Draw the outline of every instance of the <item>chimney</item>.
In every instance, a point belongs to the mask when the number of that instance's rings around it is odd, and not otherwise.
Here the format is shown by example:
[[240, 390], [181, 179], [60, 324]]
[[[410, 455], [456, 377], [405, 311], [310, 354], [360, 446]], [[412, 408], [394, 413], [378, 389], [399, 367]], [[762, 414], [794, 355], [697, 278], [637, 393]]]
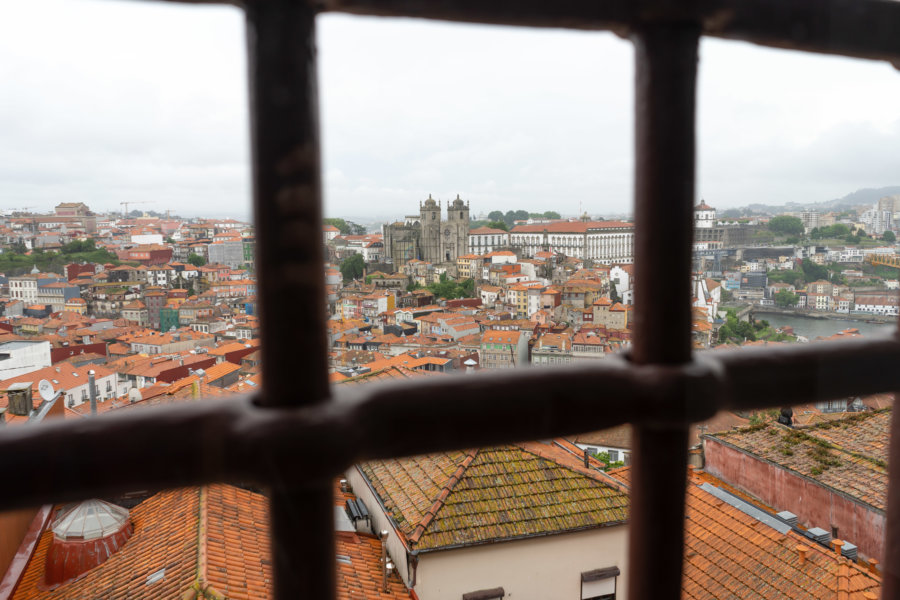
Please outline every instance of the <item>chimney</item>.
[[585, 468], [589, 468], [590, 467], [589, 456], [589, 451], [586, 447], [583, 451], [583, 463]]
[[32, 382], [21, 382], [10, 386], [7, 393], [10, 415], [29, 417], [33, 409], [32, 394]]
[[97, 399], [95, 381], [95, 371], [92, 369], [88, 371], [88, 379], [89, 391], [91, 414], [96, 417], [97, 411]]
[[[388, 537], [388, 530], [381, 530], [380, 534], [381, 544], [381, 554], [382, 576], [382, 586], [384, 591], [388, 591], [388, 579], [389, 569], [388, 564], [390, 564], [387, 554], [386, 542]], [[390, 569], [394, 566], [391, 564]]]
[[807, 560], [807, 554], [810, 550], [808, 546], [802, 545], [796, 545], [796, 549], [799, 555], [799, 562], [801, 566], [805, 564]]
[[878, 568], [877, 569], [879, 562], [878, 560], [873, 558], [869, 560], [868, 569], [870, 573], [877, 575], [879, 575]]
[[833, 539], [832, 543], [839, 558], [842, 554], [841, 553], [842, 546], [844, 545], [844, 541], [839, 539]]

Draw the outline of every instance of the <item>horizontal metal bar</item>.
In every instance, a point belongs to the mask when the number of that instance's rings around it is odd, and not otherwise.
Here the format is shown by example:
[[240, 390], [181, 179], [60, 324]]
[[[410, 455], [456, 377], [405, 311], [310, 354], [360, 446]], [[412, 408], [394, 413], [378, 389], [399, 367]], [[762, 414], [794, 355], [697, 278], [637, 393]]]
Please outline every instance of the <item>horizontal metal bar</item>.
[[509, 0], [322, 0], [322, 10], [364, 15], [424, 18], [489, 24], [613, 31], [623, 36], [636, 27], [655, 21], [679, 21], [701, 23], [703, 35], [747, 41], [766, 46], [856, 57], [894, 61], [900, 59], [900, 3], [888, 0], [696, 0], [677, 2], [668, 0]]
[[[16, 482], [16, 495], [0, 495], [0, 510], [138, 490], [153, 490], [218, 481], [264, 484], [290, 477], [299, 483], [336, 475], [358, 460], [391, 457], [579, 433], [629, 422], [643, 424], [702, 422], [721, 409], [765, 408], [900, 389], [900, 341], [890, 337], [705, 353], [692, 363], [676, 366], [636, 366], [623, 359], [607, 359], [597, 365], [551, 369], [521, 369], [498, 373], [437, 377], [393, 383], [337, 387], [333, 402], [300, 408], [261, 408], [250, 396], [114, 411], [90, 419], [50, 421], [0, 430], [0, 449], [6, 477]], [[100, 465], [83, 459], [87, 456], [105, 456]]]
[[810, 344], [742, 348], [738, 351], [704, 353], [701, 360], [712, 359], [717, 368], [723, 369], [721, 379], [725, 387], [720, 391], [719, 400], [721, 409], [745, 411], [770, 407], [794, 405], [855, 395], [872, 394], [897, 389], [900, 378], [900, 344], [897, 337], [892, 335], [876, 336]]

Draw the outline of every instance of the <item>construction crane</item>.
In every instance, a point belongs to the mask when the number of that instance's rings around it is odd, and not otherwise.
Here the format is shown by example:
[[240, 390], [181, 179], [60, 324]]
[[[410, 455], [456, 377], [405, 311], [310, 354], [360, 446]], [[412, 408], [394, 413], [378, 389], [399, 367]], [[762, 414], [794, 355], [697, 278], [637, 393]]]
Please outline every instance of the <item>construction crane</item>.
[[123, 213], [123, 219], [127, 218], [128, 212], [128, 206], [132, 204], [147, 203], [151, 203], [155, 201], [124, 201], [119, 204], [124, 206]]

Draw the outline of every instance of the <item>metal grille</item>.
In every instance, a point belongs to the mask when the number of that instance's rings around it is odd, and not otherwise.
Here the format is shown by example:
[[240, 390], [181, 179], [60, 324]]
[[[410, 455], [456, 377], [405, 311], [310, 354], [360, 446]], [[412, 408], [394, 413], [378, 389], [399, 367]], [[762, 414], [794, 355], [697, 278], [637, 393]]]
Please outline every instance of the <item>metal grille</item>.
[[[138, 489], [158, 489], [220, 481], [257, 483], [270, 489], [276, 598], [332, 599], [335, 593], [331, 479], [356, 461], [575, 433], [630, 422], [635, 424], [630, 531], [630, 599], [680, 598], [687, 434], [687, 424], [711, 417], [719, 409], [746, 410], [900, 389], [900, 342], [896, 337], [692, 356], [690, 338], [690, 251], [694, 189], [695, 89], [698, 39], [702, 35], [745, 40], [769, 46], [891, 61], [900, 66], [900, 3], [875, 0], [329, 0], [249, 0], [241, 5], [246, 10], [251, 94], [254, 193], [264, 365], [261, 396], [119, 413], [82, 421], [9, 429], [0, 433], [0, 456], [29, 456], [28, 460], [3, 461], [8, 487], [0, 499], [0, 510]], [[327, 379], [321, 216], [320, 156], [315, 45], [315, 14], [328, 10], [370, 15], [405, 16], [508, 25], [609, 30], [630, 38], [636, 47], [636, 240], [635, 339], [630, 356], [595, 366], [388, 385], [355, 386], [332, 395]], [[900, 599], [900, 446], [891, 447], [888, 517], [883, 598]], [[894, 414], [891, 439], [900, 441], [900, 422]], [[650, 578], [639, 565], [653, 565]]]

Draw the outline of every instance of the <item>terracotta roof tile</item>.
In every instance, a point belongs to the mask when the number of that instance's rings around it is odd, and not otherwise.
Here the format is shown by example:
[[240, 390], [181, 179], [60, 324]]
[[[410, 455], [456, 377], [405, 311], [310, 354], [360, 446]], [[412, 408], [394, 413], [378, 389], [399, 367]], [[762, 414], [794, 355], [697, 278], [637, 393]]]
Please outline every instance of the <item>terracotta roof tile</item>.
[[369, 462], [360, 466], [410, 547], [420, 551], [465, 544], [474, 544], [607, 525], [626, 521], [628, 508], [627, 493], [608, 482], [601, 473], [583, 468], [579, 459], [562, 449], [539, 443], [532, 443]]

